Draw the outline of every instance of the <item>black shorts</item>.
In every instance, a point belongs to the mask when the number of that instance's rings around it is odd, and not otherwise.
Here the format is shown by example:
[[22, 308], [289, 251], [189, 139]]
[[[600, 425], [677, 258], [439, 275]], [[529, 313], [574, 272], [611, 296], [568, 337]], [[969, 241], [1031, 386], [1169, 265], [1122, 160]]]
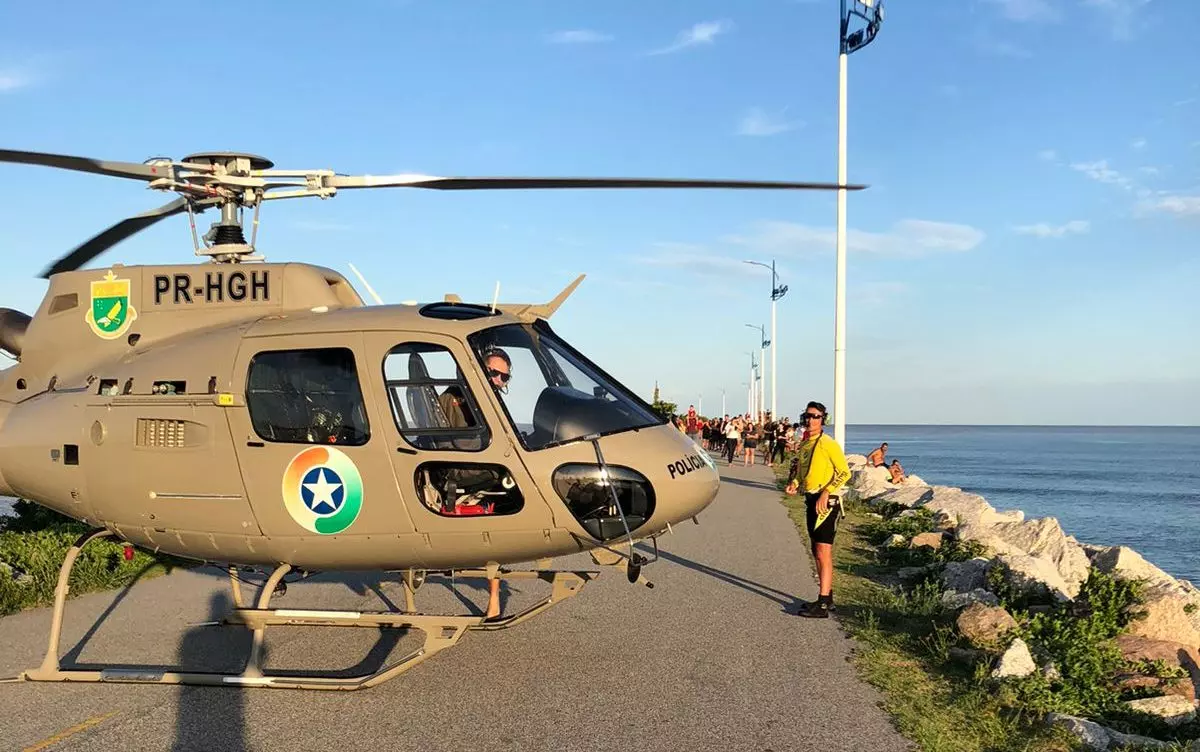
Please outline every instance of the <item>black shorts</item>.
[[841, 509], [831, 501], [831, 511], [819, 527], [815, 527], [818, 515], [816, 507], [820, 494], [809, 494], [805, 493], [806, 509], [806, 524], [811, 543], [820, 543], [833, 544], [838, 520], [841, 514]]

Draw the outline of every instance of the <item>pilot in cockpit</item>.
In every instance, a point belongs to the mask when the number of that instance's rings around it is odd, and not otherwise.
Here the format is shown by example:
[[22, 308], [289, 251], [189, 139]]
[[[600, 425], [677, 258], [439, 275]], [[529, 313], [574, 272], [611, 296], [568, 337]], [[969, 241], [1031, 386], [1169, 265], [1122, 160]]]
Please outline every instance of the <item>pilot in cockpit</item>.
[[[484, 363], [489, 383], [500, 393], [507, 393], [512, 368], [511, 359], [501, 348], [489, 348], [485, 355]], [[457, 385], [448, 388], [437, 398], [451, 428], [466, 428], [475, 425], [465, 410], [463, 404], [465, 397]]]
[[495, 346], [485, 352], [485, 367], [489, 382], [496, 389], [503, 394], [507, 394], [512, 367], [511, 359], [505, 351]]

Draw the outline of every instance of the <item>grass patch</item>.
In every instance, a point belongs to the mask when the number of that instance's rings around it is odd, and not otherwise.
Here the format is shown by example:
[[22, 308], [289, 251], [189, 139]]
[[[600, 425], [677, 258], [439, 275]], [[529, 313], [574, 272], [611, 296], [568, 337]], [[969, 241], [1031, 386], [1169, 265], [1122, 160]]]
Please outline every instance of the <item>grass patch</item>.
[[[908, 510], [895, 504], [869, 509], [863, 502], [848, 500], [834, 550], [836, 617], [857, 644], [854, 662], [861, 676], [884, 694], [884, 706], [901, 733], [927, 751], [1054, 752], [1079, 749], [1079, 743], [1067, 730], [1045, 726], [1045, 714], [1052, 711], [1087, 718], [1120, 732], [1176, 741], [1169, 749], [1184, 751], [1188, 740], [1200, 738], [1200, 719], [1172, 729], [1157, 717], [1132, 711], [1124, 701], [1157, 691], [1135, 689], [1121, 683], [1122, 675], [1157, 676], [1169, 685], [1185, 678], [1180, 668], [1129, 662], [1123, 657], [1114, 640], [1139, 614], [1141, 586], [1092, 569], [1074, 601], [1059, 604], [1043, 594], [1009, 586], [1002, 567], [994, 565], [987, 571], [987, 585], [1018, 623], [1016, 634], [1027, 643], [1037, 665], [1055, 669], [997, 683], [989, 677], [994, 656], [982, 651], [969, 651], [954, 622], [958, 612], [943, 609], [940, 570], [949, 562], [968, 560], [987, 553], [978, 543], [945, 539], [939, 548], [880, 548], [894, 534], [910, 537], [936, 529], [936, 519], [927, 509]], [[806, 538], [803, 496], [780, 496], [801, 536]]]
[[[1065, 752], [1078, 748], [1075, 739], [1063, 730], [1044, 727], [1041, 714], [1024, 713], [1003, 703], [986, 683], [986, 669], [953, 662], [949, 650], [958, 642], [951, 618], [942, 614], [940, 603], [941, 587], [928, 576], [907, 587], [885, 584], [894, 581], [896, 566], [914, 566], [946, 560], [947, 552], [901, 549], [891, 554], [896, 558], [882, 561], [876, 554], [878, 543], [894, 532], [908, 535], [929, 529], [919, 515], [883, 520], [869, 517], [864, 506], [850, 502], [835, 542], [835, 601], [839, 623], [858, 643], [853, 662], [861, 676], [884, 694], [884, 707], [902, 734], [929, 752]], [[806, 538], [803, 496], [782, 497], [801, 536]], [[971, 558], [972, 552], [966, 549], [953, 553], [954, 558]]]
[[[79, 536], [88, 531], [88, 527], [55, 512], [25, 501], [17, 501], [15, 517], [0, 518], [0, 615], [7, 615], [28, 608], [52, 604], [60, 568], [67, 551]], [[156, 576], [188, 563], [166, 556], [154, 556], [134, 548], [133, 559], [125, 560], [124, 553], [125, 544], [107, 538], [88, 543], [77, 559], [70, 580], [70, 595], [76, 595], [126, 586], [141, 578]]]

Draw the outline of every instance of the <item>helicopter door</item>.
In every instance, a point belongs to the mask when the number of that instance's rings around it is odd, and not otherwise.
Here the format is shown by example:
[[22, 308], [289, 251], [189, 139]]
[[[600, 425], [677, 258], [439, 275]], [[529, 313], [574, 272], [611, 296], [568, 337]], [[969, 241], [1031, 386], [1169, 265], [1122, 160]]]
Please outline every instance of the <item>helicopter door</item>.
[[249, 497], [263, 532], [269, 536], [395, 534], [413, 531], [412, 523], [399, 501], [388, 453], [394, 451], [369, 416], [378, 414], [373, 391], [365, 386], [364, 374], [372, 369], [372, 360], [365, 357], [360, 333], [305, 334], [245, 339], [233, 375], [233, 393], [244, 396], [245, 406], [230, 410], [231, 429]]
[[418, 531], [477, 535], [484, 530], [494, 543], [509, 530], [516, 539], [554, 527], [551, 513], [528, 472], [490, 399], [478, 368], [462, 366], [470, 362], [460, 341], [428, 333], [364, 333], [369, 351], [383, 367], [372, 371], [381, 410], [377, 424], [388, 442], [397, 481]]

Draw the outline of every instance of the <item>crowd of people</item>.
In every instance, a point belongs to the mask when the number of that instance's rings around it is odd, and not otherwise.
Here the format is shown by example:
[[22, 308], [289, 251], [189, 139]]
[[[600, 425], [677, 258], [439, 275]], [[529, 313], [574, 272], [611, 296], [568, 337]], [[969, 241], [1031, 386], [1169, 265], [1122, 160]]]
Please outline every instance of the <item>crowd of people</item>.
[[[759, 421], [750, 414], [705, 419], [691, 405], [686, 414], [675, 416], [672, 423], [709, 452], [720, 452], [731, 466], [739, 456], [743, 467], [757, 464], [756, 455], [761, 457], [764, 465], [772, 467], [790, 457], [786, 490], [787, 495], [804, 494], [807, 531], [818, 576], [818, 597], [816, 601], [802, 603], [797, 615], [813, 618], [827, 618], [833, 607], [833, 545], [839, 520], [845, 514], [839, 499], [851, 475], [841, 444], [823, 430], [829, 419], [823, 403], [810, 401], [795, 424], [786, 416], [777, 420], [767, 411]], [[884, 442], [867, 456], [867, 466], [887, 468], [890, 483], [901, 484], [906, 477], [898, 459], [887, 460], [888, 444]]]
[[761, 462], [766, 466], [773, 467], [777, 462], [782, 463], [788, 451], [795, 451], [794, 443], [801, 428], [800, 423], [792, 423], [786, 416], [776, 421], [767, 410], [759, 421], [751, 414], [704, 418], [698, 415], [694, 406], [689, 406], [687, 413], [675, 417], [674, 424], [706, 450], [720, 453], [731, 464], [740, 457], [743, 467]]

